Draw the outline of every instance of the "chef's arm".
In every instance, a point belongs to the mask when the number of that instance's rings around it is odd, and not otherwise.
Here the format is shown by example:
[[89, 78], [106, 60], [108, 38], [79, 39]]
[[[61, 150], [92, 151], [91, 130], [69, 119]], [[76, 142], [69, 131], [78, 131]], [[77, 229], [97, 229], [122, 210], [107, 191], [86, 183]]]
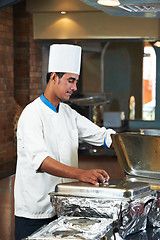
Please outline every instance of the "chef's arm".
[[98, 181], [103, 182], [104, 182], [104, 179], [109, 180], [109, 176], [105, 170], [99, 169], [94, 169], [86, 170], [68, 166], [59, 162], [52, 158], [48, 156], [49, 157], [46, 157], [41, 165], [40, 170], [43, 172], [45, 172], [52, 175], [64, 178], [76, 179], [84, 182], [88, 182], [93, 184], [95, 185], [99, 185]]

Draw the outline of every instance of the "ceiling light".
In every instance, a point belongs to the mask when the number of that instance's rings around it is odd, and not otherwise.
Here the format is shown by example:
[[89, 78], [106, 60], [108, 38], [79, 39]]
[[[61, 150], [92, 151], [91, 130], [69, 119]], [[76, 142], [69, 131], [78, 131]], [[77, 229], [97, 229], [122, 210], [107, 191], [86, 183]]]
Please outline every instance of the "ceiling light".
[[117, 0], [98, 0], [97, 3], [101, 5], [108, 6], [119, 6], [120, 4], [121, 3]]
[[62, 13], [63, 15], [67, 13], [65, 11], [61, 11], [61, 15]]
[[160, 41], [156, 41], [154, 44], [154, 46], [159, 47], [160, 47]]

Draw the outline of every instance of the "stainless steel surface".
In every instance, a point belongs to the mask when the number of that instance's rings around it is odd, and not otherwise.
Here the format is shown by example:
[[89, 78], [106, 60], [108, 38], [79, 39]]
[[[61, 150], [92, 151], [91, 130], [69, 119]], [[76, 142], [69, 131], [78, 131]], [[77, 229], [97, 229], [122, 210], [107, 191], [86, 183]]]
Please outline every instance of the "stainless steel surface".
[[148, 183], [151, 187], [151, 189], [154, 189], [160, 191], [160, 180], [156, 179], [153, 179], [141, 177], [135, 177], [128, 175], [126, 175], [126, 179], [127, 177], [128, 181], [137, 182], [143, 182]]
[[104, 93], [101, 93], [83, 94], [83, 97], [74, 98], [70, 98], [70, 100], [68, 103], [70, 106], [82, 115], [88, 118], [92, 121], [97, 125], [99, 126], [103, 126], [103, 109], [106, 104], [110, 103], [111, 93], [112, 92], [108, 92]]
[[122, 169], [125, 173], [127, 175], [138, 177], [145, 178], [160, 180], [160, 136], [146, 135], [141, 134], [137, 133], [119, 133], [121, 134], [112, 135], [113, 142], [115, 151], [116, 153]]
[[119, 133], [121, 134], [112, 135], [113, 142], [116, 153], [121, 166], [125, 173], [127, 180], [133, 182], [139, 182], [139, 181], [148, 183], [151, 187], [151, 189], [155, 189], [157, 191], [157, 195], [148, 214], [148, 222], [150, 226], [160, 227], [160, 215], [159, 211], [160, 205], [160, 192], [159, 194], [160, 186], [160, 136], [151, 135], [147, 134], [131, 133]]
[[80, 106], [97, 106], [106, 104], [108, 101], [108, 100], [101, 98], [97, 96], [93, 96], [89, 97], [85, 97], [81, 98], [70, 99], [70, 102]]
[[160, 136], [160, 129], [140, 129], [140, 132], [141, 134], [150, 135]]
[[91, 184], [82, 182], [75, 182], [59, 184], [57, 185], [55, 190], [55, 194], [61, 196], [59, 195], [76, 196], [86, 197], [105, 198], [124, 198], [128, 199], [129, 198], [133, 198], [144, 193], [146, 193], [151, 190], [150, 189], [150, 185], [146, 183], [136, 182], [126, 181], [126, 179], [122, 179], [118, 180], [112, 180], [107, 183], [102, 184], [98, 187], [95, 186]]

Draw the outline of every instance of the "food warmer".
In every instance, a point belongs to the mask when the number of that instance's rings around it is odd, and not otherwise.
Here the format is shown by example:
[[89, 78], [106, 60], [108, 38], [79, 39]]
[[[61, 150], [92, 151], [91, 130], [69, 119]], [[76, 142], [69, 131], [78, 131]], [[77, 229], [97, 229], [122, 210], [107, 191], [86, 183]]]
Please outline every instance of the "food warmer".
[[[159, 211], [160, 205], [160, 136], [152, 136], [135, 133], [120, 133], [112, 136], [114, 146], [118, 159], [126, 177], [122, 179], [111, 180], [102, 184], [97, 187], [91, 184], [76, 181], [67, 183], [58, 184], [55, 189], [55, 191], [50, 193], [50, 197], [51, 203], [56, 210], [58, 218], [57, 220], [48, 225], [35, 235], [28, 239], [58, 239], [55, 233], [63, 231], [73, 231], [71, 235], [65, 238], [66, 235], [59, 238], [68, 239], [95, 239], [93, 240], [106, 239], [143, 239], [147, 240], [147, 228], [152, 226], [152, 239], [160, 239], [160, 230], [160, 215]], [[86, 226], [93, 221], [94, 228], [88, 228], [86, 234]], [[48, 232], [52, 233], [52, 237], [47, 237]], [[80, 227], [80, 223], [86, 223], [84, 230], [84, 225]], [[115, 238], [115, 234], [118, 233], [119, 238]], [[139, 232], [141, 236], [135, 236]], [[77, 223], [74, 221], [78, 221], [78, 229], [77, 227]], [[52, 225], [56, 224], [55, 229]], [[67, 220], [70, 224], [66, 224]], [[59, 230], [57, 226], [61, 226]]]
[[124, 179], [120, 179], [112, 180], [97, 187], [90, 184], [79, 182], [74, 182], [63, 184], [58, 184], [54, 192], [50, 194], [52, 203], [56, 208], [58, 216], [95, 217], [100, 217], [114, 220], [113, 221], [114, 228], [118, 231], [123, 238], [130, 234], [146, 229], [147, 225], [160, 228], [160, 215], [159, 211], [160, 199], [159, 195], [160, 183], [160, 137], [156, 136], [144, 135], [136, 133], [122, 133], [118, 134], [112, 135], [113, 142], [116, 153], [121, 166], [126, 176]]
[[143, 132], [143, 134], [133, 133], [123, 133], [112, 136], [113, 141], [115, 148], [116, 153], [122, 169], [123, 169], [127, 180], [134, 182], [145, 182], [150, 184], [152, 190], [156, 190], [156, 195], [157, 195], [156, 199], [153, 203], [151, 210], [148, 215], [148, 224], [154, 227], [160, 228], [160, 134], [154, 135], [148, 135]]

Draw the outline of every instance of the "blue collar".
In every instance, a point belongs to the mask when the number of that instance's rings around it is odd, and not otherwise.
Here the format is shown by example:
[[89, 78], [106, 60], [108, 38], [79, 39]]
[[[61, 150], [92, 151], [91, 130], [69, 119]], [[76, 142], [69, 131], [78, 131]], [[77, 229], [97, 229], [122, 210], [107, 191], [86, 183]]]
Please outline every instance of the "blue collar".
[[[56, 110], [55, 106], [50, 103], [45, 97], [43, 93], [40, 97], [41, 101], [47, 106], [55, 112], [56, 112]], [[58, 108], [58, 113], [59, 111], [59, 106]]]

